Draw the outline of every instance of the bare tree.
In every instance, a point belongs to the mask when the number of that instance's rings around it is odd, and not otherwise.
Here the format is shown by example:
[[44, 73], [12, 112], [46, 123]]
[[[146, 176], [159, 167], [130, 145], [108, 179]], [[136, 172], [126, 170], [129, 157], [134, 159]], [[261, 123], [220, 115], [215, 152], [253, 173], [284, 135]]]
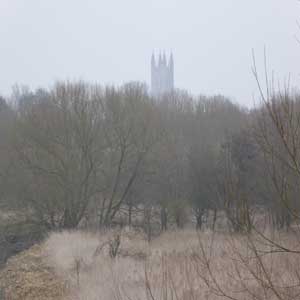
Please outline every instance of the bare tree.
[[105, 124], [103, 130], [106, 144], [105, 161], [105, 166], [102, 173], [102, 184], [104, 189], [100, 198], [99, 217], [99, 224], [107, 226], [110, 225], [129, 195], [137, 179], [145, 161], [155, 144], [159, 139], [160, 135], [156, 125], [158, 116], [155, 109], [148, 96], [144, 87], [134, 83], [123, 86], [119, 91], [114, 88], [104, 90], [104, 94], [98, 95], [105, 117]]
[[59, 83], [49, 93], [36, 94], [31, 105], [26, 105], [19, 111], [20, 115], [17, 124], [17, 136], [15, 146], [23, 171], [22, 190], [20, 195], [29, 207], [37, 221], [49, 228], [72, 228], [77, 226], [83, 217], [90, 202], [100, 191], [98, 184], [98, 177], [103, 161], [103, 149], [101, 131], [103, 118], [100, 110], [101, 108], [91, 88], [87, 84], [80, 83]]

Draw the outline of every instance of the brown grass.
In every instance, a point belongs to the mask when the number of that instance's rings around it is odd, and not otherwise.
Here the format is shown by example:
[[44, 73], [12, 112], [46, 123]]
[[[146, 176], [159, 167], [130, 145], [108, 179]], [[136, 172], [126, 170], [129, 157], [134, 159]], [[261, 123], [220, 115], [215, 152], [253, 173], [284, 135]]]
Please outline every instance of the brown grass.
[[[299, 279], [298, 272], [300, 265], [299, 255], [282, 253], [264, 253], [259, 250], [269, 251], [274, 248], [257, 236], [234, 236], [226, 234], [214, 234], [208, 231], [199, 234], [189, 230], [178, 232], [167, 232], [148, 245], [141, 235], [129, 232], [122, 233], [120, 253], [115, 260], [110, 258], [105, 247], [99, 256], [93, 257], [94, 250], [106, 241], [112, 238], [113, 233], [101, 234], [88, 234], [80, 232], [53, 234], [45, 244], [52, 264], [60, 274], [64, 274], [71, 284], [73, 299], [87, 300], [114, 299], [153, 299], [157, 300], [180, 299], [184, 300], [201, 299], [213, 299], [226, 298], [247, 300], [248, 299], [296, 299], [299, 292]], [[276, 239], [286, 244], [297, 246], [294, 236], [282, 235], [277, 234]]]
[[[228, 298], [234, 300], [258, 300], [269, 299], [292, 300], [300, 299], [300, 279], [299, 275], [300, 265], [300, 253], [278, 253], [275, 247], [267, 243], [257, 235], [245, 236], [213, 233], [209, 231], [200, 233], [188, 230], [176, 232], [167, 232], [149, 244], [141, 233], [126, 230], [121, 233], [121, 242], [116, 259], [110, 257], [109, 245], [120, 233], [116, 232], [97, 233], [75, 232], [66, 232], [52, 234], [42, 247], [44, 264], [51, 266], [58, 279], [68, 282], [67, 295], [68, 299], [81, 300], [121, 300], [125, 299], [140, 300], [185, 300], [208, 299], [212, 300]], [[278, 242], [297, 250], [300, 245], [295, 235], [277, 233], [271, 237]]]
[[66, 299], [66, 284], [62, 278], [57, 277], [52, 267], [48, 264], [44, 254], [44, 248], [38, 245], [37, 245], [9, 259], [4, 269], [0, 273], [0, 288], [3, 292], [4, 299], [7, 300], [59, 300]]

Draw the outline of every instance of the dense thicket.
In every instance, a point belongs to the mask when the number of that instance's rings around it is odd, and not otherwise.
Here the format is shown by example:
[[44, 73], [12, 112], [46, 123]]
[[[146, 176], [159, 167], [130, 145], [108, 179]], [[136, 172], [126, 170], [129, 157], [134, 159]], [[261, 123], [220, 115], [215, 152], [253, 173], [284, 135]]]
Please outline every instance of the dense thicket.
[[288, 228], [298, 218], [299, 206], [297, 199], [300, 174], [299, 156], [300, 138], [300, 97], [287, 94], [278, 94], [263, 100], [259, 108], [249, 111], [222, 96], [206, 97], [193, 97], [182, 91], [176, 91], [157, 99], [152, 98], [143, 84], [130, 83], [120, 87], [101, 87], [81, 82], [60, 82], [50, 89], [31, 91], [17, 88], [9, 99], [0, 98], [0, 207], [3, 214], [12, 213], [25, 221], [42, 226], [48, 230], [71, 228], [88, 225], [103, 227], [117, 224], [143, 226], [150, 236], [155, 223], [162, 231], [171, 226], [183, 227], [192, 221], [199, 230], [205, 225], [215, 226], [217, 219], [225, 220], [231, 229], [237, 231], [250, 231], [259, 218], [268, 216], [275, 226]]

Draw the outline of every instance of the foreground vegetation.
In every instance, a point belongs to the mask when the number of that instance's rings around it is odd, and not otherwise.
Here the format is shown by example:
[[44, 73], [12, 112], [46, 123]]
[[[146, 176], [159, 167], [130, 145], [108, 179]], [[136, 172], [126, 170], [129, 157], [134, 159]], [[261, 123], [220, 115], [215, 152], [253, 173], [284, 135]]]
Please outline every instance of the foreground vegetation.
[[[197, 232], [193, 230], [167, 232], [155, 239], [149, 244], [145, 235], [141, 232], [125, 229], [121, 230], [98, 233], [90, 233], [81, 231], [56, 233], [52, 234], [41, 246], [37, 246], [11, 260], [0, 276], [2, 285], [6, 286], [6, 296], [10, 299], [87, 299], [91, 300], [110, 299], [162, 300], [175, 299], [187, 300], [196, 299], [250, 299], [298, 299], [300, 290], [298, 272], [300, 264], [299, 254], [282, 252], [272, 243], [268, 243], [259, 234], [243, 235], [233, 235], [226, 233], [214, 233], [210, 231]], [[299, 242], [293, 234], [267, 231], [265, 237], [299, 251]]]

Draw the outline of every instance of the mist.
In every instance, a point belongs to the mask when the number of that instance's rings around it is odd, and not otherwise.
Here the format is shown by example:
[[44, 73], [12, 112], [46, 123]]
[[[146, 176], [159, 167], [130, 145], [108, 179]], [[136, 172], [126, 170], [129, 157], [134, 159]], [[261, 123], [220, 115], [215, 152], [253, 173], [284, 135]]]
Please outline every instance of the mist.
[[300, 61], [300, 51], [296, 38], [300, 33], [297, 24], [300, 10], [298, 0], [268, 0], [238, 1], [234, 0], [214, 1], [184, 1], [164, 0], [139, 1], [135, 0], [124, 1], [68, 0], [39, 1], [35, 0], [0, 0], [0, 31], [1, 35], [0, 60], [1, 71], [0, 93], [6, 95], [10, 93], [13, 85], [17, 83], [27, 85], [32, 88], [50, 86], [57, 80], [80, 79], [103, 84], [114, 84], [119, 85], [129, 81], [142, 81], [150, 85], [150, 56], [154, 50], [158, 54], [160, 50], [173, 51], [175, 63], [175, 86], [195, 94], [224, 94], [241, 105], [251, 106], [258, 95], [252, 72], [252, 48], [256, 53], [258, 68], [263, 71], [264, 48], [266, 48], [269, 68], [278, 80], [283, 80], [289, 76], [294, 84], [298, 83], [299, 77], [298, 66], [295, 62]]
[[300, 252], [299, 243], [300, 221], [300, 94], [299, 84], [300, 40], [300, 6], [297, 0], [208, 1], [198, 0], [122, 0], [0, 0], [0, 299], [87, 300], [193, 300], [198, 299], [267, 300], [289, 300], [300, 299]]

